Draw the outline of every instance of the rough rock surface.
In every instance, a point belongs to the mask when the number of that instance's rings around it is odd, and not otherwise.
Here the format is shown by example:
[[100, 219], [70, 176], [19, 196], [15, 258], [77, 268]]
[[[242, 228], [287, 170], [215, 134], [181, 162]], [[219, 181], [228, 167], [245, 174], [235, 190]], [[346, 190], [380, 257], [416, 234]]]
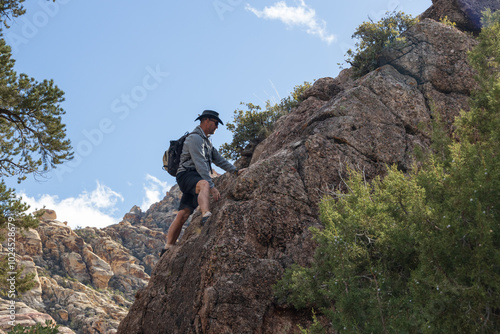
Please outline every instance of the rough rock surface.
[[39, 259], [39, 265], [44, 266], [48, 266], [62, 274], [67, 274], [85, 284], [92, 284], [98, 288], [106, 288], [109, 280], [113, 275], [111, 267], [94, 253], [92, 247], [89, 245], [68, 226], [58, 221], [50, 219], [43, 219], [38, 229], [43, 246], [43, 255]]
[[[39, 323], [44, 324], [47, 320], [56, 323], [56, 321], [49, 315], [38, 311], [28, 306], [23, 302], [15, 302], [15, 304], [11, 304], [10, 301], [0, 299], [0, 333], [4, 333], [3, 330], [8, 331], [10, 328], [9, 321], [11, 321], [11, 313], [8, 307], [15, 308], [15, 323], [24, 326], [33, 326]], [[75, 332], [68, 328], [63, 326], [59, 327], [59, 333], [64, 334], [74, 334]]]
[[126, 312], [131, 303], [119, 295], [106, 290], [96, 290], [73, 279], [64, 278], [58, 275], [54, 275], [50, 277], [46, 276], [40, 277], [40, 282], [42, 287], [45, 309], [58, 323], [66, 325], [74, 330], [78, 333], [114, 333], [120, 321]]
[[478, 33], [482, 27], [481, 20], [482, 12], [489, 7], [493, 11], [500, 10], [500, 2], [497, 0], [433, 0], [433, 5], [419, 17], [423, 19], [428, 18], [438, 21], [446, 17], [451, 21], [456, 23], [458, 28], [462, 30], [471, 32]]
[[18, 239], [17, 252], [21, 254], [32, 256], [36, 256], [42, 253], [42, 242], [39, 234], [37, 230], [29, 228], [31, 229], [26, 230], [20, 235]]
[[409, 44], [397, 54], [386, 53], [383, 66], [354, 82], [350, 79], [348, 69], [335, 79], [327, 78], [320, 80], [304, 94], [305, 100], [291, 113], [278, 121], [274, 132], [255, 148], [248, 170], [240, 176], [224, 175], [216, 180], [216, 186], [224, 196], [223, 200], [213, 203], [212, 216], [204, 226], [200, 226], [200, 217], [197, 213], [178, 246], [170, 249], [159, 261], [146, 288], [138, 292], [134, 304], [118, 329], [118, 333], [296, 333], [298, 324], [305, 326], [311, 321], [309, 314], [299, 312], [287, 305], [279, 304], [273, 297], [272, 286], [281, 276], [285, 268], [294, 263], [305, 265], [311, 260], [314, 248], [308, 228], [319, 225], [317, 202], [333, 188], [342, 189], [346, 167], [364, 170], [367, 180], [384, 173], [387, 164], [396, 164], [402, 170], [408, 170], [412, 164], [412, 154], [415, 147], [427, 148], [430, 143], [431, 117], [436, 111], [449, 121], [462, 109], [467, 109], [467, 96], [473, 87], [473, 74], [467, 64], [466, 52], [475, 44], [471, 36], [430, 19], [421, 22], [407, 32]]
[[402, 50], [387, 49], [383, 52], [379, 60], [381, 65], [390, 64], [400, 72], [410, 76], [415, 79], [427, 102], [429, 108], [442, 115], [442, 118], [450, 127], [460, 109], [468, 110], [467, 100], [471, 92], [475, 87], [474, 74], [467, 61], [467, 51], [476, 46], [476, 41], [468, 35], [448, 26], [438, 23], [434, 20], [426, 19], [412, 29], [410, 33], [406, 34], [407, 45]]

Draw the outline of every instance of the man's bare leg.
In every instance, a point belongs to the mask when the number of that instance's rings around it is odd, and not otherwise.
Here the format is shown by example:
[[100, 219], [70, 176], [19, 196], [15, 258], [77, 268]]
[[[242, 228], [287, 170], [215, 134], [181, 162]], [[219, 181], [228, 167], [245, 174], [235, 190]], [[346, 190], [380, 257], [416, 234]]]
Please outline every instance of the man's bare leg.
[[165, 249], [175, 244], [182, 230], [182, 227], [189, 217], [191, 213], [189, 208], [183, 208], [185, 209], [179, 211], [176, 217], [169, 228], [167, 236], [167, 242], [165, 248]]
[[210, 195], [210, 187], [208, 181], [205, 180], [201, 180], [197, 183], [196, 188], [196, 192], [198, 195], [198, 203], [200, 207], [203, 216], [206, 212], [210, 212], [209, 207], [210, 201], [209, 203]]

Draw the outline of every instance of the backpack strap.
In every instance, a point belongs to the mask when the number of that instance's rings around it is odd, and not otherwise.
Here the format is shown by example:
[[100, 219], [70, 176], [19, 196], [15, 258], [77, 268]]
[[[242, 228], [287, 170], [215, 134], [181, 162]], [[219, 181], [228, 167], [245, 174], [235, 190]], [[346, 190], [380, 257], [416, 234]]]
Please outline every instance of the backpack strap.
[[209, 144], [209, 147], [211, 147], [208, 158], [209, 164], [209, 174], [212, 174], [212, 166], [211, 162], [212, 160], [213, 146], [211, 142], [210, 142], [208, 138], [204, 137], [197, 133], [199, 135]]
[[[211, 165], [212, 158], [212, 154], [213, 146], [208, 139], [209, 138], [204, 137], [200, 134], [194, 131], [188, 134], [188, 135], [186, 138], [186, 140], [189, 135], [196, 134], [203, 138], [211, 147], [212, 145], [212, 149], [209, 153], [209, 158], [208, 156], [209, 164], [209, 168], [210, 168], [209, 172], [211, 175], [212, 171], [212, 163]], [[181, 161], [179, 165], [182, 165], [186, 160], [182, 161]]]

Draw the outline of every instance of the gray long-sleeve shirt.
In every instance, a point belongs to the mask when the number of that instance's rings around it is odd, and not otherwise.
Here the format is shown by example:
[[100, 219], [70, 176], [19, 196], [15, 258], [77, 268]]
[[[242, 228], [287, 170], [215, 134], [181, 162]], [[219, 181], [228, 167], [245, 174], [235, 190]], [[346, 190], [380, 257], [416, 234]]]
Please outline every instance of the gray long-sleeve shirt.
[[208, 139], [201, 127], [197, 126], [189, 136], [185, 140], [182, 153], [180, 159], [180, 164], [177, 172], [178, 174], [188, 169], [195, 168], [203, 179], [209, 182], [211, 188], [215, 186], [210, 176], [210, 172], [209, 161], [210, 161], [227, 172], [236, 172], [237, 168], [220, 155], [220, 153], [216, 150]]

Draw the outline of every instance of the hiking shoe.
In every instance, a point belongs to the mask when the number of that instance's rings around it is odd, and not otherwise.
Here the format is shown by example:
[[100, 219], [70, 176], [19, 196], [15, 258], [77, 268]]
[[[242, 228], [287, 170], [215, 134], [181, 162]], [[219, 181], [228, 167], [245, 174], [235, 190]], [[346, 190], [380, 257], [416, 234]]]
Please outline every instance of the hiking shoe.
[[160, 257], [161, 258], [166, 251], [170, 248], [174, 246], [175, 245], [166, 245], [166, 248], [164, 248], [161, 250]]
[[208, 220], [211, 216], [213, 214], [209, 211], [205, 213], [202, 218], [201, 222], [201, 226], [205, 226], [204, 225]]

